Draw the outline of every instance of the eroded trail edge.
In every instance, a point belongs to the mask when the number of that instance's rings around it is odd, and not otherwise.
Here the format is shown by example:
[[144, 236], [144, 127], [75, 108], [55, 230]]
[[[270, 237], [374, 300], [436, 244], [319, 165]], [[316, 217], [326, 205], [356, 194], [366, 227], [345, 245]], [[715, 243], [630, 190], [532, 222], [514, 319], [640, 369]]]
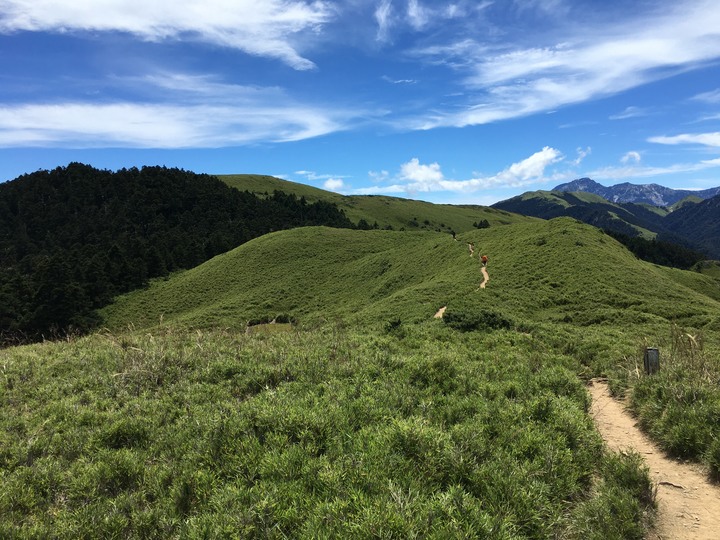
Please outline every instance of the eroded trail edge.
[[649, 468], [651, 478], [657, 487], [658, 515], [656, 528], [646, 537], [651, 540], [680, 540], [684, 539], [703, 540], [717, 540], [720, 536], [720, 488], [710, 483], [700, 466], [679, 462], [669, 458], [637, 427], [634, 419], [622, 404], [611, 397], [606, 383], [594, 379], [589, 387], [592, 397], [591, 413], [599, 430], [609, 449], [619, 451], [632, 449], [641, 455]]

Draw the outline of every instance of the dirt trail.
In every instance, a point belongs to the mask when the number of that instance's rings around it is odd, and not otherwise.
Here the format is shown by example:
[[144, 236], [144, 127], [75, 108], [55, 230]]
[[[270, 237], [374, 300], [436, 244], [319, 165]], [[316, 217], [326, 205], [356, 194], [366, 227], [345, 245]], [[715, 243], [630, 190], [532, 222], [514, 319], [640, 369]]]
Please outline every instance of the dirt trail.
[[650, 471], [651, 478], [657, 487], [658, 516], [656, 529], [648, 533], [648, 540], [716, 540], [720, 538], [720, 488], [709, 482], [701, 467], [667, 458], [638, 428], [634, 419], [620, 402], [611, 397], [606, 383], [595, 380], [589, 388], [592, 396], [592, 415], [601, 434], [610, 450], [634, 450], [643, 456]]
[[480, 288], [485, 288], [487, 283], [490, 280], [487, 270], [483, 265], [481, 268], [482, 275], [483, 273], [484, 281], [480, 284]]

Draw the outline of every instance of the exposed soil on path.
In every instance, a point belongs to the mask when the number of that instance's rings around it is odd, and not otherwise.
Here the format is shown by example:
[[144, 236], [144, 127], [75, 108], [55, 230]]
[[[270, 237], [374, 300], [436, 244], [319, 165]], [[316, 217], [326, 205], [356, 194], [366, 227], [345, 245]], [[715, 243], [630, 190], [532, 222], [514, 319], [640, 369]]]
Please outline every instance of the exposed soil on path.
[[658, 514], [656, 528], [647, 535], [648, 540], [720, 540], [720, 487], [709, 482], [701, 466], [685, 463], [669, 458], [641, 432], [633, 418], [622, 403], [611, 397], [606, 383], [594, 380], [589, 388], [592, 398], [592, 415], [599, 430], [609, 449], [617, 451], [631, 449], [642, 455], [649, 469], [651, 478], [657, 487]]
[[490, 280], [487, 270], [484, 266], [481, 266], [481, 271], [484, 278], [484, 281], [480, 284], [480, 288], [485, 288], [487, 283]]

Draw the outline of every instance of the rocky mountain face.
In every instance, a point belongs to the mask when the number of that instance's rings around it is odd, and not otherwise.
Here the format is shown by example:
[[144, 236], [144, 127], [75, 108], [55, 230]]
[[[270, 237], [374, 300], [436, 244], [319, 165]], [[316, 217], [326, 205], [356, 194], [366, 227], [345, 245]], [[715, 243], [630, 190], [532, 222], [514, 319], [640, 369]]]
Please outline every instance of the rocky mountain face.
[[574, 181], [556, 186], [552, 191], [573, 192], [589, 192], [600, 196], [611, 202], [620, 203], [650, 204], [656, 206], [670, 206], [691, 195], [704, 199], [708, 199], [720, 195], [720, 187], [697, 191], [672, 189], [656, 184], [646, 184], [642, 185], [627, 183], [623, 183], [608, 187], [602, 185], [589, 178], [581, 178]]

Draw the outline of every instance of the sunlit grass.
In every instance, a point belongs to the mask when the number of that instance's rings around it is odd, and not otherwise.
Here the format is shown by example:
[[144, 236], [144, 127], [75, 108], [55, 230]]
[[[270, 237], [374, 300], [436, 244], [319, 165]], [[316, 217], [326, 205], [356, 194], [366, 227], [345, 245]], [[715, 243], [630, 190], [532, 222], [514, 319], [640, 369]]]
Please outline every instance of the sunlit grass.
[[[647, 497], [647, 475], [636, 456], [605, 455], [588, 414], [589, 397], [582, 382], [593, 376], [607, 376], [615, 394], [629, 394], [642, 426], [673, 454], [705, 461], [716, 476], [720, 467], [718, 332], [720, 328], [718, 281], [710, 276], [644, 264], [598, 229], [567, 219], [468, 230], [453, 237], [435, 232], [361, 231], [309, 228], [270, 234], [190, 270], [123, 297], [105, 311], [107, 332], [73, 341], [0, 350], [0, 396], [4, 413], [0, 422], [0, 537], [332, 537], [639, 538], [652, 501]], [[648, 378], [642, 372], [642, 351], [646, 345], [661, 348], [661, 373]], [[480, 290], [479, 253], [489, 255], [489, 286]], [[258, 327], [283, 332], [247, 331], [248, 323], [269, 323]], [[445, 320], [432, 319], [439, 307], [447, 307]], [[467, 243], [473, 241], [477, 252], [470, 258]]]
[[[555, 354], [527, 335], [511, 331], [460, 333], [440, 322], [393, 328], [392, 333], [364, 333], [335, 324], [312, 332], [249, 336], [229, 332], [189, 331], [99, 335], [72, 342], [22, 347], [3, 351], [3, 403], [0, 508], [1, 536], [108, 537], [228, 536], [253, 537], [422, 537], [549, 538], [588, 520], [602, 519], [625, 531], [638, 527], [636, 521], [615, 521], [579, 510], [593, 499], [594, 479], [606, 477], [600, 440], [587, 413], [590, 398], [576, 374], [580, 364], [570, 356]], [[623, 499], [641, 505], [629, 487], [622, 490]]]

